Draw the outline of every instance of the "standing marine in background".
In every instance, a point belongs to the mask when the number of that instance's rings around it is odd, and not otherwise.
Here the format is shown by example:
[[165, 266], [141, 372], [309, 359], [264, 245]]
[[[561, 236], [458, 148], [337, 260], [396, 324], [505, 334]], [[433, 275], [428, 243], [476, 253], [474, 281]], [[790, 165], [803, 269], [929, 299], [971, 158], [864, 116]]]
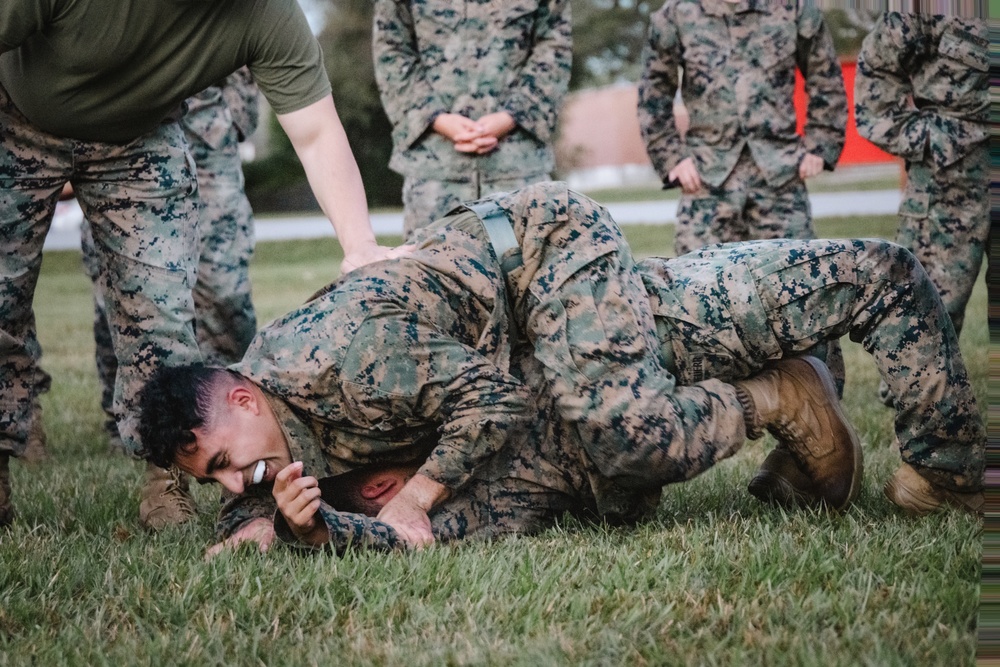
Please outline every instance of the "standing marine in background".
[[858, 132], [881, 148], [906, 160], [907, 184], [899, 212], [899, 225], [896, 241], [909, 249], [921, 261], [939, 292], [957, 331], [961, 331], [966, 307], [980, 268], [989, 231], [988, 196], [989, 157], [988, 152], [989, 126], [988, 41], [986, 20], [979, 18], [886, 12], [862, 44], [855, 83], [855, 108]]
[[403, 175], [404, 238], [461, 204], [498, 191], [509, 191], [537, 181], [547, 180], [554, 167], [553, 142], [558, 111], [569, 86], [572, 45], [569, 0], [536, 0], [515, 3], [478, 0], [438, 3], [421, 0], [377, 0], [373, 33], [373, 53], [376, 77], [383, 105], [394, 128], [390, 168]]
[[[678, 256], [712, 243], [775, 238], [814, 239], [805, 179], [835, 167], [844, 143], [847, 115], [846, 91], [831, 35], [819, 10], [805, 3], [722, 0], [669, 0], [651, 19], [639, 92], [638, 111], [640, 126], [650, 159], [667, 189], [679, 185], [683, 191], [678, 208], [675, 247]], [[809, 98], [804, 137], [797, 134], [793, 99], [796, 69], [802, 72]], [[678, 87], [690, 118], [690, 127], [683, 139], [674, 124], [674, 98]]]

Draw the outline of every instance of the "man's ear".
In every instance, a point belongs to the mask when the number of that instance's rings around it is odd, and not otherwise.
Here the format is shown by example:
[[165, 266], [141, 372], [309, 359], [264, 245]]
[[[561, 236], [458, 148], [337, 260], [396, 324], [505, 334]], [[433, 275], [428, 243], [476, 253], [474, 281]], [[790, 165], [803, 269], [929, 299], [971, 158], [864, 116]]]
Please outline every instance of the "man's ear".
[[386, 488], [394, 484], [394, 480], [383, 477], [379, 478], [377, 477], [366, 482], [362, 485], [359, 491], [362, 498], [369, 500], [377, 497], [383, 493]]
[[256, 395], [250, 388], [242, 384], [238, 384], [230, 388], [226, 396], [227, 402], [231, 407], [248, 410], [254, 415], [258, 415], [260, 411]]

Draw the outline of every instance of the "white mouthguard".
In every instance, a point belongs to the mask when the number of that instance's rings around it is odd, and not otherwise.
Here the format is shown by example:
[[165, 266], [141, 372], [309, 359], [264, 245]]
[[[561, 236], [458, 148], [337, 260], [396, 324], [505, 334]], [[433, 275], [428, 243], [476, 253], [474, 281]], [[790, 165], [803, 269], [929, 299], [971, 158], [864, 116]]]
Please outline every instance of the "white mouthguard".
[[252, 484], [259, 484], [263, 479], [266, 470], [266, 466], [265, 462], [260, 460], [255, 468], [252, 478]]

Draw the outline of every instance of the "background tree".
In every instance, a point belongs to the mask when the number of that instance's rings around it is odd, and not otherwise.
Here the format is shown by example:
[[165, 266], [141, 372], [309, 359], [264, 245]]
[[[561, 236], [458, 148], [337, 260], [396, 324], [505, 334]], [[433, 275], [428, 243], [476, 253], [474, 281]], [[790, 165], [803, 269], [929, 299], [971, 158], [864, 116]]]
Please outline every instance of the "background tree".
[[[375, 80], [371, 50], [373, 0], [311, 0], [303, 5], [314, 26], [321, 28], [318, 37], [323, 49], [325, 66], [331, 81], [333, 98], [359, 167], [366, 190], [369, 206], [401, 206], [402, 178], [387, 168], [392, 147], [391, 125], [382, 108]], [[272, 128], [267, 156], [246, 166], [248, 196], [256, 210], [319, 210], [310, 191], [300, 164], [287, 138], [270, 113]]]

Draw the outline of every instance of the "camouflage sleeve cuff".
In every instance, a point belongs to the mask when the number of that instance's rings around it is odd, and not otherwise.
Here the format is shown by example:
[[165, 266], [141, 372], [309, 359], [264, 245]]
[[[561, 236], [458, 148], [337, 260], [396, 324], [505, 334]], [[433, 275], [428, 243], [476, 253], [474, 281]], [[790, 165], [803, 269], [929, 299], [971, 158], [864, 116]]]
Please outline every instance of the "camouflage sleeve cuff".
[[548, 144], [553, 136], [556, 120], [556, 115], [554, 110], [550, 105], [546, 105], [533, 103], [524, 96], [516, 94], [509, 94], [500, 99], [500, 107], [510, 113], [517, 125], [532, 135], [541, 143]]
[[434, 108], [428, 106], [424, 106], [407, 112], [405, 124], [405, 135], [403, 138], [403, 144], [408, 148], [410, 148], [424, 137], [428, 132], [432, 132], [433, 123], [439, 115], [448, 112], [444, 109]]
[[260, 518], [272, 519], [276, 508], [275, 502], [271, 494], [272, 484], [251, 486], [244, 494], [236, 495], [226, 492], [223, 496], [223, 505], [219, 512], [215, 529], [217, 539], [221, 541], [231, 536], [252, 520]]
[[282, 541], [293, 546], [308, 550], [326, 549], [334, 551], [339, 555], [343, 555], [348, 549], [369, 549], [387, 551], [403, 548], [404, 544], [398, 537], [394, 529], [388, 525], [364, 515], [336, 511], [323, 501], [318, 512], [327, 528], [329, 539], [323, 546], [313, 547], [298, 541], [281, 512], [275, 511], [274, 516], [275, 535]]
[[419, 468], [417, 472], [446, 487], [451, 491], [458, 489], [465, 485], [473, 475], [472, 465], [466, 454], [457, 448], [438, 444], [423, 465]]

